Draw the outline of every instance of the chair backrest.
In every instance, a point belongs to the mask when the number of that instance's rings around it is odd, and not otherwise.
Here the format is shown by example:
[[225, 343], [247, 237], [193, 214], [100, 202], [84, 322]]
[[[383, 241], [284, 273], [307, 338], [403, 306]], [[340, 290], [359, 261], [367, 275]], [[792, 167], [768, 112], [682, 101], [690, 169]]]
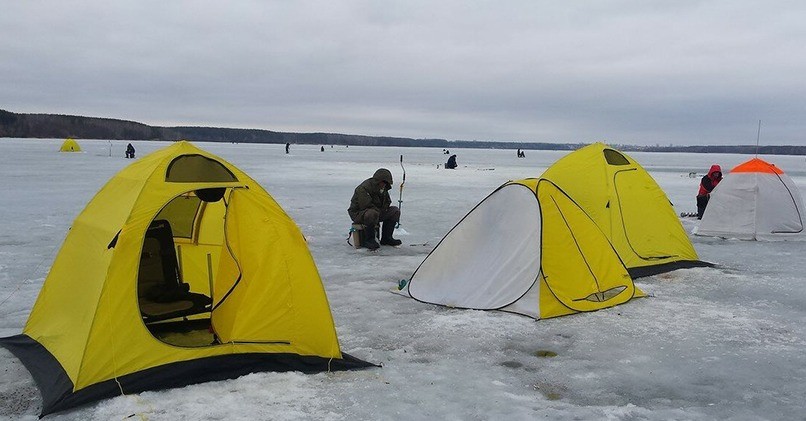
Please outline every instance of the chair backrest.
[[165, 220], [155, 220], [150, 225], [145, 235], [141, 257], [138, 278], [138, 297], [156, 298], [164, 292], [180, 290], [182, 283], [178, 267], [172, 232], [169, 222]]

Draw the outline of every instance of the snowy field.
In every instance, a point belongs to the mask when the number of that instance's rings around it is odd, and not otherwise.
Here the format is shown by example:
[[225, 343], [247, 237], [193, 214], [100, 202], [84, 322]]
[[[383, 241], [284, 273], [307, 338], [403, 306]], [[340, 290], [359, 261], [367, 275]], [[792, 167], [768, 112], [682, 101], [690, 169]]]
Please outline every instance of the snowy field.
[[[260, 182], [296, 221], [307, 238], [325, 286], [343, 350], [359, 358], [383, 364], [383, 368], [312, 375], [293, 373], [256, 373], [237, 379], [113, 398], [47, 417], [51, 419], [248, 420], [351, 420], [626, 419], [630, 420], [805, 419], [806, 395], [806, 243], [745, 242], [696, 237], [692, 239], [701, 259], [720, 264], [717, 268], [686, 269], [636, 281], [650, 296], [607, 310], [540, 321], [508, 313], [449, 309], [421, 303], [389, 292], [399, 280], [408, 278], [442, 236], [481, 199], [506, 180], [538, 176], [564, 152], [526, 151], [526, 159], [516, 159], [514, 150], [457, 150], [459, 169], [451, 171], [436, 168], [447, 159], [441, 149], [360, 147], [293, 145], [287, 156], [282, 145], [196, 143], [236, 165]], [[0, 139], [0, 337], [20, 333], [50, 266], [74, 218], [101, 186], [129, 162], [123, 158], [126, 141], [80, 141], [84, 153], [57, 153], [61, 140]], [[381, 166], [394, 173], [393, 202], [398, 201], [399, 155], [404, 154], [407, 178], [403, 195], [401, 248], [383, 247], [376, 253], [350, 248], [345, 241], [350, 223], [346, 210], [354, 187]], [[699, 179], [688, 177], [689, 172], [703, 173], [713, 163], [721, 164], [725, 172], [750, 156], [632, 153], [668, 194], [678, 212], [693, 212]], [[0, 348], [0, 414], [9, 419], [36, 419], [41, 407], [40, 395], [26, 369], [7, 350]], [[762, 156], [786, 170], [806, 196], [806, 161], [804, 157]], [[139, 157], [167, 144], [156, 142], [133, 142]], [[697, 221], [688, 217], [682, 222], [689, 232]]]

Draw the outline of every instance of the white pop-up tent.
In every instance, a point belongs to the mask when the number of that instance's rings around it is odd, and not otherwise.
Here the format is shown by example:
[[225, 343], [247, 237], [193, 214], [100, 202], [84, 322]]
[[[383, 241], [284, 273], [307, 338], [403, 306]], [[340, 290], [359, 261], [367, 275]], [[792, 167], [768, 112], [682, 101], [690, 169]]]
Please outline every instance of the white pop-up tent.
[[758, 158], [754, 158], [735, 167], [713, 191], [701, 223], [694, 231], [695, 235], [734, 238], [745, 240], [806, 240], [804, 229], [804, 220], [806, 211], [798, 188], [784, 171], [772, 164]]
[[634, 284], [617, 252], [594, 222], [572, 199], [548, 179], [525, 179], [505, 183], [481, 202], [450, 231], [420, 265], [408, 282], [402, 284], [399, 292], [419, 301], [451, 307], [485, 310], [499, 310], [526, 315], [537, 319], [548, 318], [612, 307], [644, 295]]

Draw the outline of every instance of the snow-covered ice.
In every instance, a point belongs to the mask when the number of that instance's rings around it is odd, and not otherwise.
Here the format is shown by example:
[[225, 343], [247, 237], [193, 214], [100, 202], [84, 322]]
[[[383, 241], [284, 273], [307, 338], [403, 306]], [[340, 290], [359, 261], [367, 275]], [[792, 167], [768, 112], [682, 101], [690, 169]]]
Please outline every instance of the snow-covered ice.
[[[717, 268], [685, 269], [636, 281], [650, 296], [608, 310], [538, 321], [509, 313], [450, 309], [421, 303], [390, 292], [401, 279], [408, 278], [442, 236], [479, 201], [507, 180], [537, 176], [565, 152], [527, 150], [525, 159], [516, 159], [514, 150], [457, 150], [459, 169], [451, 171], [436, 168], [447, 159], [441, 149], [343, 146], [293, 145], [287, 156], [282, 145], [196, 143], [241, 168], [263, 185], [295, 220], [307, 238], [325, 286], [343, 350], [365, 360], [383, 364], [383, 368], [311, 375], [295, 373], [256, 373], [236, 379], [113, 398], [48, 417], [54, 419], [246, 420], [467, 419], [803, 419], [806, 389], [806, 242], [749, 242], [698, 237], [691, 238], [701, 258], [720, 264]], [[101, 186], [130, 161], [122, 158], [126, 142], [79, 140], [85, 153], [57, 153], [61, 140], [0, 139], [0, 337], [20, 333], [53, 259], [75, 217]], [[401, 248], [382, 247], [378, 253], [352, 249], [345, 241], [350, 224], [346, 211], [353, 188], [382, 165], [394, 173], [393, 202], [397, 202], [401, 153], [408, 173], [402, 199]], [[679, 212], [694, 212], [698, 178], [689, 178], [689, 172], [703, 173], [714, 162], [727, 169], [749, 158], [741, 155], [719, 155], [630, 153], [657, 179]], [[27, 370], [7, 350], [0, 347], [0, 417], [36, 420], [42, 402]], [[806, 158], [794, 156], [764, 156], [785, 170], [806, 194]], [[133, 142], [139, 156], [164, 146], [166, 142]], [[690, 232], [697, 220], [684, 219], [684, 225]]]

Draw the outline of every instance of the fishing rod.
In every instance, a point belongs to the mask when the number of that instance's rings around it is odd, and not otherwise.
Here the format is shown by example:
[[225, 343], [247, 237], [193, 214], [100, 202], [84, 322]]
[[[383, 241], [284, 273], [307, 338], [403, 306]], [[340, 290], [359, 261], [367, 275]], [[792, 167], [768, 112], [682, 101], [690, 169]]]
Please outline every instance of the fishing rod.
[[[402, 169], [403, 173], [402, 181], [399, 187], [399, 192], [398, 209], [402, 211], [402, 202], [403, 204], [402, 195], [404, 186], [406, 178], [406, 173], [405, 168], [403, 164], [403, 156], [401, 153], [400, 158], [400, 165]], [[396, 224], [395, 228], [399, 228], [400, 226], [400, 217], [398, 221]]]

